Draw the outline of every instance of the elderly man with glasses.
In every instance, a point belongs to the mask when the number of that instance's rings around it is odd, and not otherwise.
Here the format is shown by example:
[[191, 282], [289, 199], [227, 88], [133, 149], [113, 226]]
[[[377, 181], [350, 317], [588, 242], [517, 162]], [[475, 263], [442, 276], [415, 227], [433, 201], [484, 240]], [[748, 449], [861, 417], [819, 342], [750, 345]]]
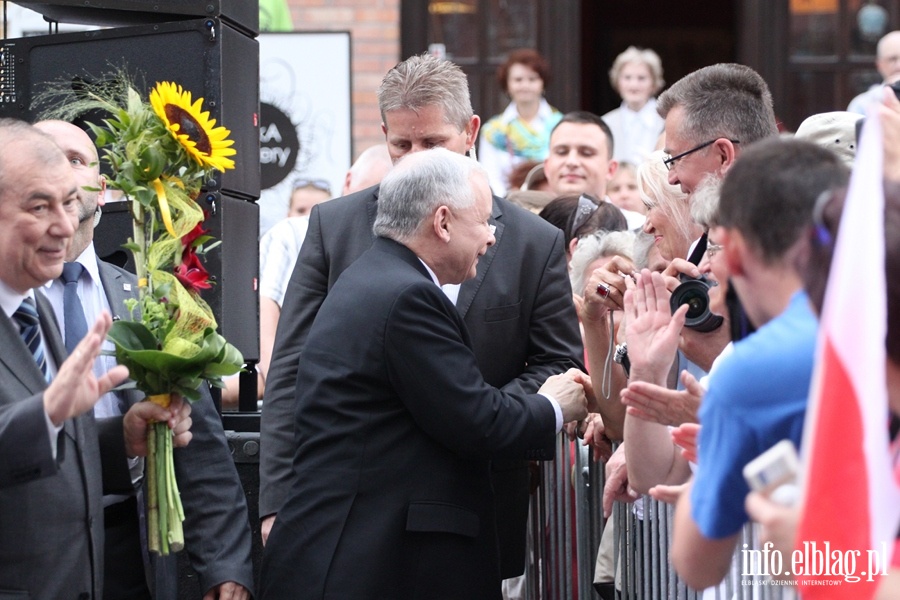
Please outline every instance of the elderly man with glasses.
[[685, 193], [692, 194], [710, 175], [716, 180], [721, 179], [732, 165], [742, 149], [755, 142], [778, 133], [772, 106], [772, 97], [764, 80], [751, 68], [736, 64], [716, 64], [693, 72], [678, 81], [659, 98], [658, 112], [665, 120], [665, 163], [669, 171], [669, 183], [680, 186]]

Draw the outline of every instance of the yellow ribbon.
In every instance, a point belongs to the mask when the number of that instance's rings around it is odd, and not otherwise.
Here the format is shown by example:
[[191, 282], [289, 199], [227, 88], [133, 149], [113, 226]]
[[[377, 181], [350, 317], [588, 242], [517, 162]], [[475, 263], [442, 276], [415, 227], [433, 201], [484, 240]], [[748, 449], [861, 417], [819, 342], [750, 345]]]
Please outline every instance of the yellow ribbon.
[[167, 232], [174, 238], [178, 237], [175, 232], [169, 207], [165, 187], [159, 178], [158, 178], [152, 182], [157, 194], [162, 218]]
[[155, 404], [164, 408], [168, 408], [170, 404], [171, 400], [171, 395], [167, 393], [165, 394], [160, 394], [148, 396], [147, 400]]

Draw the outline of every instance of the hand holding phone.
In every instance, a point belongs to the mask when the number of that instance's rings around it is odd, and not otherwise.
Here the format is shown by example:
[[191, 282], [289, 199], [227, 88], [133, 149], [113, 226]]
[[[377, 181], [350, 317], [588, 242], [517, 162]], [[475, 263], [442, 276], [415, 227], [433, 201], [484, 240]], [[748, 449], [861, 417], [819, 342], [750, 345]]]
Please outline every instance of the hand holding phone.
[[793, 443], [786, 439], [779, 442], [745, 465], [743, 472], [744, 477], [751, 489], [767, 496], [773, 501], [788, 506], [794, 505], [799, 496], [799, 488], [797, 484], [797, 476], [799, 472], [799, 459]]

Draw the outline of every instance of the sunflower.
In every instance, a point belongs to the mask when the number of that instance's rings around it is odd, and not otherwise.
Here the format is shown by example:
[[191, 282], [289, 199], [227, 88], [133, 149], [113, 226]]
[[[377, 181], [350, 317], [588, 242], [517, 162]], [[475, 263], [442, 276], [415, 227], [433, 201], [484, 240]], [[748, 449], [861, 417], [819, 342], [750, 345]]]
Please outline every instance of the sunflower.
[[209, 112], [203, 112], [201, 106], [204, 99], [200, 98], [193, 102], [191, 92], [183, 90], [182, 86], [169, 82], [159, 82], [150, 94], [149, 99], [153, 110], [173, 136], [183, 147], [192, 158], [204, 168], [213, 168], [223, 171], [235, 167], [234, 161], [227, 157], [237, 154], [231, 146], [235, 143], [228, 138], [230, 131], [223, 127], [215, 127], [215, 119], [209, 119]]

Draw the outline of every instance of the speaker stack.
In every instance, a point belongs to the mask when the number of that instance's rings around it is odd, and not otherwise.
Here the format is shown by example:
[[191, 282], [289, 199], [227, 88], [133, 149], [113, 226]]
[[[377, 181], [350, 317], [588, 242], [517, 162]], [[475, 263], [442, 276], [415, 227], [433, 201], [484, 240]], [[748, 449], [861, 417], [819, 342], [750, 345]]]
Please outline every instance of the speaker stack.
[[[174, 81], [204, 100], [204, 108], [217, 123], [229, 128], [236, 147], [235, 168], [209, 181], [199, 201], [208, 214], [206, 227], [224, 242], [207, 254], [207, 268], [218, 283], [203, 296], [211, 305], [224, 335], [252, 362], [258, 361], [258, 207], [255, 203], [260, 194], [259, 131], [259, 87], [258, 2], [251, 0], [62, 0], [39, 1], [31, 0], [17, 3], [43, 14], [47, 20], [116, 27], [82, 32], [7, 39], [0, 41], [0, 116], [35, 121], [43, 108], [33, 102], [48, 86], [71, 82], [72, 87], [97, 83], [123, 70], [145, 95], [159, 81]], [[110, 203], [94, 237], [102, 258], [118, 252], [130, 234], [127, 211]], [[86, 120], [103, 118], [95, 114]]]
[[[257, 295], [259, 210], [255, 202], [260, 196], [259, 93], [258, 0], [27, 0], [15, 3], [42, 14], [49, 21], [109, 27], [105, 29], [0, 40], [0, 116], [32, 121], [42, 117], [34, 101], [50, 84], [57, 88], [63, 81], [77, 89], [124, 71], [145, 96], [158, 81], [174, 81], [204, 100], [203, 107], [218, 124], [229, 128], [236, 147], [235, 168], [208, 182], [198, 201], [207, 213], [205, 228], [223, 243], [205, 254], [206, 266], [217, 284], [202, 294], [212, 308], [223, 335], [240, 350], [250, 365], [259, 360], [258, 299]], [[250, 518], [254, 536], [254, 561], [258, 566], [259, 526], [257, 514], [259, 414], [234, 414], [225, 422], [230, 444], [250, 505]], [[121, 248], [131, 234], [131, 221], [127, 203], [108, 203], [94, 236], [98, 255], [133, 271], [132, 256]], [[178, 598], [198, 598], [203, 596], [188, 561], [181, 556]], [[256, 411], [256, 377], [242, 378], [242, 384], [241, 411]], [[104, 115], [88, 115], [85, 120], [100, 120]]]

